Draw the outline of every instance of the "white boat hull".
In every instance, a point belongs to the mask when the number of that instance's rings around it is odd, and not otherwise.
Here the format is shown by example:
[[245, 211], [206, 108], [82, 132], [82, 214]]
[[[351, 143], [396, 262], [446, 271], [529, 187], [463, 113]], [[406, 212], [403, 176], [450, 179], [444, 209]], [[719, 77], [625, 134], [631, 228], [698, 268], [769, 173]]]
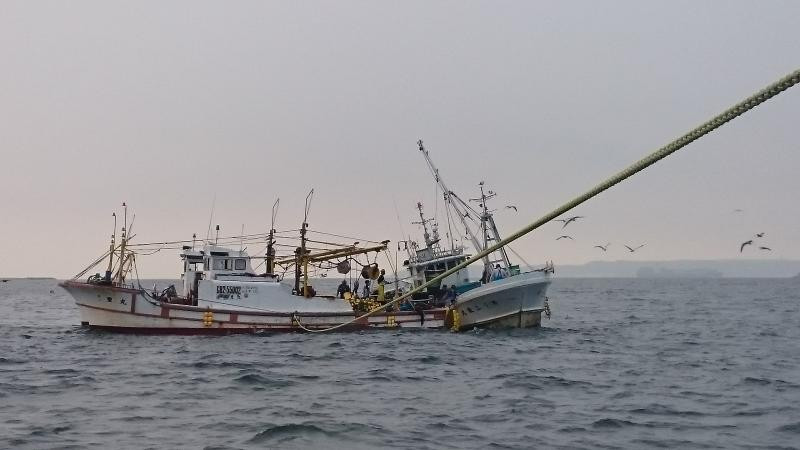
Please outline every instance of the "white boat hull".
[[522, 328], [540, 326], [541, 314], [545, 309], [546, 293], [551, 280], [548, 275], [536, 272], [531, 272], [510, 277], [482, 285], [463, 294], [457, 299], [455, 307], [460, 316], [459, 329], [466, 329], [477, 327]]
[[[280, 331], [302, 331], [306, 329], [323, 329], [353, 321], [356, 317], [356, 312], [318, 311], [275, 312], [182, 305], [156, 301], [143, 291], [138, 289], [99, 285], [73, 281], [68, 281], [61, 284], [74, 298], [80, 311], [82, 325], [92, 328], [119, 332], [169, 334], [223, 334]], [[478, 287], [460, 296], [453, 308], [438, 308], [421, 311], [384, 311], [349, 324], [341, 329], [392, 328], [448, 328], [469, 329], [475, 327], [534, 327], [539, 325], [549, 278], [524, 274]], [[458, 314], [460, 319], [454, 320], [454, 314]], [[298, 297], [299, 303], [305, 300]]]
[[[74, 298], [81, 314], [81, 324], [90, 328], [121, 332], [149, 334], [218, 334], [251, 333], [278, 331], [301, 331], [305, 329], [323, 329], [350, 322], [357, 316], [353, 311], [347, 312], [278, 312], [239, 310], [181, 305], [155, 301], [142, 290], [69, 281], [61, 284]], [[389, 328], [405, 327], [418, 328], [443, 328], [447, 310], [439, 308], [420, 312], [412, 311], [382, 312], [355, 322], [342, 329]], [[303, 297], [298, 297], [298, 301], [304, 301]]]

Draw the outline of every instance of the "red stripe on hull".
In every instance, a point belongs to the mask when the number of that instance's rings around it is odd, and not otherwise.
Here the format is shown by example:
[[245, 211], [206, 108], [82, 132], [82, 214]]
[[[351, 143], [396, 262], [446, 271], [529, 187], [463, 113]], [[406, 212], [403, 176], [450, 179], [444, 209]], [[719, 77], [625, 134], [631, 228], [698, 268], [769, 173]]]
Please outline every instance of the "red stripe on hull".
[[[220, 336], [236, 334], [289, 333], [287, 332], [305, 333], [307, 332], [297, 327], [277, 327], [263, 328], [259, 327], [249, 328], [162, 328], [140, 327], [121, 327], [85, 324], [81, 324], [92, 330], [125, 334], [158, 335], [211, 335]], [[348, 332], [361, 330], [372, 327], [366, 327], [355, 325], [350, 325], [341, 328], [335, 331]]]

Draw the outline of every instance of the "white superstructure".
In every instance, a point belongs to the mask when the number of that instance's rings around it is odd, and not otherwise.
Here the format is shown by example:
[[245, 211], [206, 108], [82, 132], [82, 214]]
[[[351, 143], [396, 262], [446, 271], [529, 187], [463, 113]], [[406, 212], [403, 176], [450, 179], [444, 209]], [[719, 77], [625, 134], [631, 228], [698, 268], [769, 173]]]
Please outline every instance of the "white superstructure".
[[[255, 274], [252, 259], [244, 250], [233, 250], [208, 244], [201, 250], [186, 249], [180, 256], [184, 260], [183, 289], [183, 297], [192, 300], [192, 304], [204, 308], [220, 308], [247, 311], [294, 312], [352, 312], [352, 307], [348, 301], [330, 296], [316, 296], [310, 297], [298, 296], [288, 284], [281, 283], [277, 275], [271, 273]], [[263, 256], [256, 261], [263, 262]]]

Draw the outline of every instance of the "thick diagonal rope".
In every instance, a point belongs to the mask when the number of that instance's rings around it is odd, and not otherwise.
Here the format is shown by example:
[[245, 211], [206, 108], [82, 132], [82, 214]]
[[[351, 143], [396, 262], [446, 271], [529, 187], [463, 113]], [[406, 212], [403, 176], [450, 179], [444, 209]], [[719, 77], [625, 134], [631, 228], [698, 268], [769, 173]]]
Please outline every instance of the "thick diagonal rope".
[[446, 277], [479, 260], [500, 248], [514, 241], [556, 218], [641, 171], [652, 165], [739, 116], [752, 109], [800, 82], [800, 70], [796, 70], [786, 76], [673, 141], [607, 179], [586, 192], [553, 210], [530, 224], [482, 251], [467, 260], [396, 299], [372, 310], [347, 322], [325, 329], [309, 329], [299, 324], [306, 331], [318, 333], [332, 331], [353, 324], [411, 296], [411, 295], [439, 282]]

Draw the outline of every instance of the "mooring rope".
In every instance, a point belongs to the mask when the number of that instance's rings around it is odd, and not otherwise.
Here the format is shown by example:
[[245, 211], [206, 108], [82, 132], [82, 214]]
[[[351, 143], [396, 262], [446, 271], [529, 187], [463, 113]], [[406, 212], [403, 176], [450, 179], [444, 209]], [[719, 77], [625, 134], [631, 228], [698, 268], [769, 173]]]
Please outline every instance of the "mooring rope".
[[316, 333], [333, 331], [362, 320], [440, 281], [446, 277], [477, 261], [534, 230], [652, 165], [746, 112], [752, 109], [800, 82], [800, 68], [730, 108], [663, 147], [655, 151], [597, 185], [588, 191], [546, 214], [530, 224], [427, 282], [390, 302], [375, 308], [347, 322], [323, 329], [310, 329], [302, 325], [296, 316], [297, 324], [305, 331]]

